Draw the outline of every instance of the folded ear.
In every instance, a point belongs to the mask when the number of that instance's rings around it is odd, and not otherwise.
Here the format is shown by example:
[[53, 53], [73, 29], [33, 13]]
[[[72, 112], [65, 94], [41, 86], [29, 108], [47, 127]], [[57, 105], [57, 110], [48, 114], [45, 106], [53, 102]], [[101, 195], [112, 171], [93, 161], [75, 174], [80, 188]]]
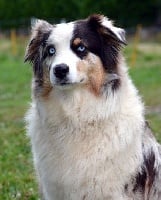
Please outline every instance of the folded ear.
[[35, 75], [39, 76], [38, 77], [42, 76], [42, 71], [41, 62], [43, 51], [43, 47], [44, 47], [49, 36], [53, 27], [52, 25], [47, 22], [43, 20], [36, 20], [35, 24], [32, 27], [32, 33], [31, 38], [26, 50], [25, 57], [25, 62], [28, 61], [32, 63], [33, 64], [33, 68]]
[[115, 27], [112, 22], [113, 21], [111, 21], [106, 17], [102, 17], [102, 19], [101, 24], [106, 28], [110, 30], [115, 34], [118, 39], [122, 44], [126, 44], [125, 34], [125, 30], [121, 28]]
[[92, 26], [96, 28], [99, 33], [106, 37], [110, 36], [111, 38], [112, 39], [117, 41], [118, 43], [123, 44], [125, 45], [126, 43], [125, 35], [125, 31], [122, 29], [114, 26], [112, 21], [110, 20], [106, 17], [102, 15], [94, 14], [96, 15], [91, 15], [89, 18], [89, 22]]

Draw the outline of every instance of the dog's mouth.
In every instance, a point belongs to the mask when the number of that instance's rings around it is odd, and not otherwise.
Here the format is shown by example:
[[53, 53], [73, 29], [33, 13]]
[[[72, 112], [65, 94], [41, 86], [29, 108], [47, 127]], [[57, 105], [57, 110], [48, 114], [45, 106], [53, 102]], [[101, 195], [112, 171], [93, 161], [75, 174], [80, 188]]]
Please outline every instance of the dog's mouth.
[[54, 84], [54, 87], [60, 90], [70, 90], [76, 87], [77, 87], [78, 83], [62, 82], [60, 83], [58, 83]]
[[72, 89], [77, 87], [83, 84], [84, 83], [84, 79], [80, 79], [82, 80], [76, 82], [72, 82], [65, 80], [61, 80], [60, 82], [60, 80], [55, 83], [54, 86], [57, 88], [62, 90], [67, 89]]

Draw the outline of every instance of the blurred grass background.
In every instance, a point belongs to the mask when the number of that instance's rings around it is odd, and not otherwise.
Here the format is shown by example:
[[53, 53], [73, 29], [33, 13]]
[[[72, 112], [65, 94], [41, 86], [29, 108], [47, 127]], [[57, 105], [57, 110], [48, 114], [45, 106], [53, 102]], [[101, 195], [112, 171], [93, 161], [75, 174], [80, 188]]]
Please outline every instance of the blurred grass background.
[[[0, 200], [19, 200], [34, 200], [38, 199], [37, 188], [33, 167], [29, 141], [25, 133], [24, 122], [23, 118], [26, 111], [29, 106], [30, 98], [30, 86], [32, 74], [31, 66], [24, 64], [23, 59], [25, 48], [28, 40], [24, 37], [19, 37], [17, 40], [17, 52], [15, 56], [12, 55], [12, 49], [10, 40], [6, 38], [1, 39], [0, 52], [0, 126], [0, 196]], [[127, 60], [129, 66], [129, 72], [145, 103], [147, 109], [147, 113], [146, 117], [155, 133], [158, 140], [161, 142], [161, 45], [155, 42], [147, 43], [139, 43], [136, 50], [137, 59], [136, 60], [135, 66], [131, 66], [131, 57], [133, 53], [134, 46], [133, 42], [129, 42], [128, 46], [124, 49], [124, 54]]]

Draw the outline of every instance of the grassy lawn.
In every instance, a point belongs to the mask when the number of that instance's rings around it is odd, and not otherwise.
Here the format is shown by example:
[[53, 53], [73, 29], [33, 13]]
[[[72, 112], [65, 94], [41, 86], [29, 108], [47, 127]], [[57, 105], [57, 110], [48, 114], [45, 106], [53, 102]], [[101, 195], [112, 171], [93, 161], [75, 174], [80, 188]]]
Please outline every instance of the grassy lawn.
[[[30, 91], [31, 67], [27, 64], [23, 64], [23, 58], [26, 41], [24, 38], [20, 38], [17, 43], [19, 43], [16, 56], [12, 56], [10, 43], [8, 40], [0, 39], [0, 67], [1, 71], [0, 76], [0, 146], [0, 200], [34, 200], [38, 199], [37, 190], [37, 185], [35, 181], [35, 177], [33, 168], [29, 142], [25, 134], [23, 117], [28, 107], [28, 104], [30, 100]], [[155, 132], [158, 140], [161, 142], [161, 52], [161, 46], [154, 44], [140, 44], [137, 50], [137, 59], [134, 67], [130, 67], [130, 74], [133, 78], [135, 84], [138, 88], [148, 110], [147, 118], [152, 128]], [[126, 47], [125, 53], [129, 66], [131, 63], [131, 56], [133, 51], [133, 47], [131, 44]]]
[[29, 142], [25, 134], [23, 116], [27, 109], [30, 98], [30, 91], [31, 69], [29, 66], [23, 63], [24, 47], [24, 39], [22, 39], [18, 42], [20, 43], [17, 56], [11, 56], [11, 49], [10, 44], [7, 40], [1, 45], [0, 50], [0, 64], [1, 68], [0, 79], [0, 141], [0, 200], [34, 200], [38, 199], [36, 194], [37, 188], [33, 171], [32, 162], [32, 158], [30, 152], [30, 147]]
[[161, 52], [161, 48], [160, 44], [154, 43], [142, 43], [144, 44], [139, 44], [136, 54], [137, 55], [137, 59], [135, 65], [136, 66], [130, 66], [131, 64], [131, 56], [133, 52], [133, 45], [129, 44], [125, 50], [125, 56], [127, 60], [129, 67], [130, 65], [129, 72], [134, 82], [137, 87], [142, 98], [145, 104], [146, 112], [147, 113], [146, 118], [147, 119], [159, 142], [161, 143]]

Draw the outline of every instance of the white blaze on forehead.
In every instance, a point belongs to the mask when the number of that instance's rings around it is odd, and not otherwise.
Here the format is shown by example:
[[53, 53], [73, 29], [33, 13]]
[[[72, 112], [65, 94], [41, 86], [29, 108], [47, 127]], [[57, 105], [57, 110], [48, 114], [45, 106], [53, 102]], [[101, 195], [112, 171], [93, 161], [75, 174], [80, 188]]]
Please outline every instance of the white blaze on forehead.
[[53, 29], [48, 39], [49, 43], [51, 43], [56, 44], [54, 45], [61, 43], [62, 45], [65, 41], [65, 43], [67, 42], [69, 43], [72, 37], [74, 26], [74, 24], [72, 23], [63, 23], [61, 24], [57, 24]]
[[71, 83], [75, 82], [79, 82], [77, 75], [77, 70], [76, 66], [79, 59], [73, 51], [72, 52], [71, 45], [71, 40], [73, 36], [74, 27], [74, 23], [70, 22], [72, 23], [65, 23], [59, 24], [54, 27], [53, 28], [52, 32], [49, 37], [48, 40], [48, 44], [53, 44], [56, 50], [56, 54], [53, 57], [50, 72], [50, 79], [52, 83], [55, 83], [56, 78], [55, 77], [53, 73], [53, 69], [54, 69], [56, 65], [63, 64], [61, 63], [68, 65], [69, 69], [68, 78]]
[[70, 57], [74, 54], [72, 51], [70, 47], [71, 45], [71, 40], [73, 36], [74, 24], [72, 23], [61, 23], [63, 24], [58, 24], [53, 28], [52, 32], [49, 37], [48, 42], [50, 44], [54, 45], [55, 49], [56, 49], [56, 53], [54, 57], [53, 64], [53, 65], [58, 64], [64, 63], [65, 64], [69, 65], [70, 68], [70, 63], [71, 59], [74, 63], [74, 58]]

